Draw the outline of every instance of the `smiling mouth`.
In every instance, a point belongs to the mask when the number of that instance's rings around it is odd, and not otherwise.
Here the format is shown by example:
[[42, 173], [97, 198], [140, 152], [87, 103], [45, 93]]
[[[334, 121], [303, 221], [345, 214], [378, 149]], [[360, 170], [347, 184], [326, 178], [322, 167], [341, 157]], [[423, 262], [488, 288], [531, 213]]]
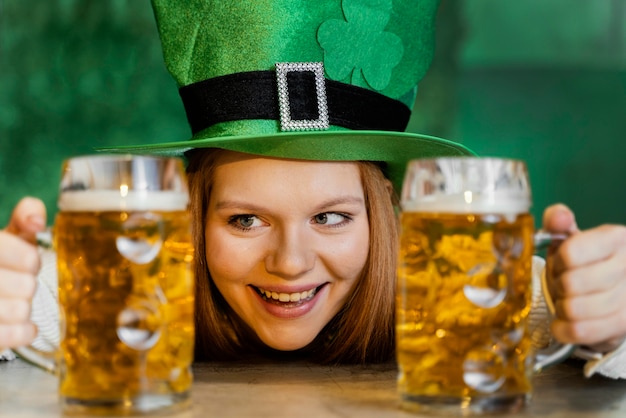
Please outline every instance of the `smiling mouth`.
[[265, 301], [282, 306], [298, 306], [313, 299], [319, 290], [323, 285], [307, 291], [291, 293], [276, 292], [263, 289], [258, 287], [252, 286], [256, 291]]

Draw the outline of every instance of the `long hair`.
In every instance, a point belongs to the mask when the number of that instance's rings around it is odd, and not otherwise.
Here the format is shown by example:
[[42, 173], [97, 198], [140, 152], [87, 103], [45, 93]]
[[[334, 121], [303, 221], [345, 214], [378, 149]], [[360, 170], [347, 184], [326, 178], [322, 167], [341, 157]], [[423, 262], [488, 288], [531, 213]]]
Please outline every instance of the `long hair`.
[[367, 260], [355, 289], [340, 311], [307, 347], [290, 353], [273, 350], [263, 344], [250, 328], [237, 316], [218, 291], [210, 275], [205, 258], [206, 250], [205, 233], [208, 204], [214, 177], [216, 160], [222, 151], [215, 149], [200, 149], [188, 153], [188, 174], [190, 189], [190, 208], [192, 219], [192, 233], [196, 252], [195, 263], [196, 289], [195, 315], [196, 329], [196, 360], [212, 361], [241, 359], [255, 357], [282, 358], [296, 356], [320, 363], [365, 363], [386, 361], [392, 358], [394, 350], [394, 313], [395, 273], [398, 229], [394, 206], [397, 202], [390, 183], [384, 176], [380, 166], [370, 162], [357, 162], [364, 191], [366, 208], [369, 222], [370, 246]]

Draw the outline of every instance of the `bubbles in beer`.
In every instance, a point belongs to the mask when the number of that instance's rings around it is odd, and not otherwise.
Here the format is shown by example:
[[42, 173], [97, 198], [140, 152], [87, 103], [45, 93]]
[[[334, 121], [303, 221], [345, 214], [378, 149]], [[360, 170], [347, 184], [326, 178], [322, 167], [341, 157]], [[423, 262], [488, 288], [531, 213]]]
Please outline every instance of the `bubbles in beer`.
[[159, 215], [149, 213], [141, 213], [131, 214], [129, 218], [123, 223], [122, 227], [123, 233], [116, 238], [116, 246], [119, 252], [127, 259], [132, 262], [139, 264], [146, 264], [151, 262], [159, 254], [163, 241], [162, 221]]
[[130, 398], [152, 393], [182, 393], [189, 390], [193, 378], [189, 366], [193, 359], [194, 326], [193, 317], [193, 246], [191, 241], [188, 211], [183, 210], [175, 212], [62, 212], [57, 215], [55, 235], [59, 268], [59, 299], [63, 307], [65, 332], [61, 342], [64, 351], [60, 392], [65, 397], [87, 397], [98, 400], [116, 399], [122, 396]]
[[529, 357], [530, 341], [525, 331], [531, 293], [530, 269], [531, 265], [533, 220], [529, 214], [519, 214], [514, 219], [498, 214], [461, 214], [404, 212], [401, 217], [402, 225], [398, 271], [398, 297], [396, 307], [398, 360], [400, 373], [399, 382], [400, 391], [411, 396], [456, 396], [465, 398], [488, 397], [509, 393], [522, 393], [528, 390], [530, 383], [524, 367]]

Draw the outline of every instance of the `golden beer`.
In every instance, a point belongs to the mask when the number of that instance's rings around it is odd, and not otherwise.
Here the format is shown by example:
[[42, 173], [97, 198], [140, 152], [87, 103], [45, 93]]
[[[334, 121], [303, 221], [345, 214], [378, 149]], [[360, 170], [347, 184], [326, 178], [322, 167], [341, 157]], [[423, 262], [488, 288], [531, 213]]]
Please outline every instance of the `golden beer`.
[[194, 347], [194, 274], [192, 266], [194, 254], [188, 209], [189, 195], [183, 160], [174, 157], [96, 154], [69, 158], [63, 162], [57, 205], [59, 210], [52, 233], [37, 234], [38, 243], [55, 249], [57, 258], [60, 345], [52, 351], [42, 351], [30, 345], [13, 349], [24, 359], [46, 371], [58, 375], [60, 403], [64, 415], [137, 415], [184, 408], [190, 404], [189, 394], [193, 378], [191, 369]]
[[531, 270], [534, 226], [532, 216], [526, 213], [500, 215], [488, 213], [464, 213], [413, 212], [409, 211], [401, 213], [401, 241], [398, 271], [397, 308], [397, 358], [400, 370], [398, 384], [403, 400], [420, 404], [449, 404], [476, 403], [485, 398], [494, 409], [498, 409], [498, 399], [523, 399], [530, 391], [531, 366], [530, 341], [526, 331], [526, 323], [531, 301]]
[[70, 193], [62, 196], [64, 209], [56, 216], [54, 240], [58, 256], [59, 286], [59, 300], [61, 308], [60, 395], [65, 402], [107, 407], [135, 403], [150, 402], [151, 397], [172, 399], [172, 404], [187, 397], [192, 381], [191, 364], [193, 359], [194, 325], [193, 313], [194, 283], [191, 265], [193, 255], [189, 216], [187, 210], [85, 211], [80, 208], [99, 204], [76, 204], [90, 201], [77, 192], [78, 201], [72, 201]]

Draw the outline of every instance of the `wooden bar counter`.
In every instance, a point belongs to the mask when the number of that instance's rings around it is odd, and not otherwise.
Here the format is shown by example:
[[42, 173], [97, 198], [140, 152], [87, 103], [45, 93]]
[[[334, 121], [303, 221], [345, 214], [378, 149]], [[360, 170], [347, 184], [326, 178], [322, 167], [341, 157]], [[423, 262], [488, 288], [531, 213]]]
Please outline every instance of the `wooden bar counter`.
[[[257, 417], [286, 418], [348, 418], [384, 418], [388, 417], [405, 418], [426, 416], [399, 410], [395, 383], [396, 377], [396, 365], [348, 366], [334, 367], [300, 363], [270, 364], [237, 364], [195, 364], [194, 369], [195, 380], [193, 388], [191, 408], [162, 415], [174, 418], [234, 418]], [[535, 377], [533, 399], [520, 413], [504, 415], [510, 417], [585, 418], [589, 417], [616, 418], [626, 417], [626, 380], [613, 380], [597, 376], [587, 379], [581, 374], [582, 363], [570, 361], [544, 371]], [[19, 360], [0, 363], [0, 418], [31, 418], [64, 417], [57, 403], [57, 378]]]

